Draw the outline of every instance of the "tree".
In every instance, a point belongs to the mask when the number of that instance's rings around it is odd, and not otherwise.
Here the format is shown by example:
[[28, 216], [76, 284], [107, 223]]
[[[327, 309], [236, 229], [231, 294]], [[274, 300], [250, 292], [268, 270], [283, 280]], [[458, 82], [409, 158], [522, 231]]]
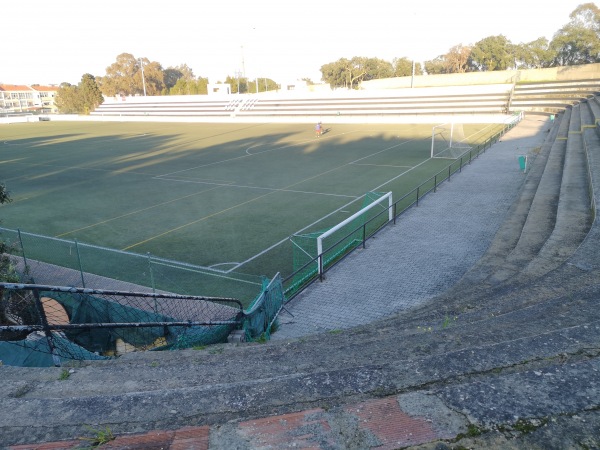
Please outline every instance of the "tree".
[[448, 73], [447, 70], [448, 70], [445, 58], [445, 55], [440, 55], [434, 59], [424, 62], [425, 71], [430, 75], [443, 74]]
[[506, 70], [514, 64], [514, 59], [512, 55], [512, 45], [508, 39], [502, 35], [486, 37], [476, 43], [471, 50], [470, 60], [472, 67], [480, 71], [489, 71]]
[[224, 83], [230, 84], [232, 93], [248, 93], [248, 79], [243, 77], [237, 77], [227, 76]]
[[139, 80], [140, 84], [138, 88], [135, 76], [139, 69], [139, 64], [137, 60], [132, 54], [127, 53], [123, 53], [117, 56], [116, 62], [107, 67], [105, 76], [98, 79], [102, 93], [107, 96], [126, 95], [132, 95], [141, 91], [143, 92], [143, 87], [141, 84], [141, 76]]
[[[141, 58], [138, 62], [138, 69], [135, 75], [136, 84], [139, 88], [131, 95], [144, 95], [144, 94], [152, 96], [161, 95], [161, 94], [165, 88], [164, 79], [164, 74], [162, 66], [157, 62], [151, 62], [146, 58]], [[145, 91], [144, 88], [144, 83], [145, 85]]]
[[322, 80], [330, 84], [331, 88], [336, 88], [343, 87], [349, 89], [357, 89], [362, 81], [381, 78], [387, 78], [393, 76], [394, 71], [391, 63], [377, 58], [359, 57], [354, 57], [351, 59], [341, 58], [335, 62], [326, 64], [321, 67]]
[[68, 83], [62, 83], [57, 92], [55, 99], [55, 103], [60, 113], [65, 114], [78, 114], [83, 109], [77, 86], [72, 85]]
[[570, 22], [558, 31], [554, 36], [550, 44], [550, 48], [554, 53], [554, 59], [553, 64], [564, 66], [593, 63], [600, 62], [600, 11], [596, 5], [592, 3], [587, 3], [579, 6], [570, 14]]
[[62, 83], [57, 92], [55, 102], [60, 112], [64, 114], [88, 114], [103, 102], [103, 97], [94, 77], [89, 74], [84, 74], [81, 81], [78, 86], [74, 86], [67, 83]]
[[552, 50], [550, 49], [548, 39], [541, 37], [536, 40], [528, 43], [522, 43], [514, 46], [513, 51], [515, 68], [522, 69], [537, 69], [551, 66], [554, 58]]
[[103, 94], [107, 96], [126, 95], [144, 95], [144, 82], [146, 87], [146, 93], [149, 95], [159, 95], [165, 90], [164, 75], [162, 66], [157, 62], [151, 62], [146, 58], [136, 58], [131, 54], [127, 53], [123, 53], [117, 56], [116, 62], [107, 67], [105, 76], [98, 78], [100, 88]]
[[178, 80], [183, 79], [186, 81], [190, 81], [195, 79], [193, 71], [185, 64], [180, 64], [179, 66], [166, 68], [163, 72], [163, 80], [166, 88], [170, 89], [175, 86]]
[[451, 48], [445, 56], [445, 61], [447, 73], [463, 73], [471, 71], [472, 67], [470, 63], [471, 59], [472, 47], [460, 44]]
[[200, 77], [196, 80], [192, 79], [187, 81], [184, 77], [180, 77], [177, 81], [175, 85], [168, 90], [169, 95], [206, 95], [208, 92], [208, 79]]
[[84, 114], [88, 114], [101, 104], [102, 104], [104, 99], [96, 81], [94, 76], [90, 74], [84, 74], [78, 87]]
[[[277, 90], [279, 86], [275, 81], [269, 78], [257, 78], [257, 79], [249, 81], [249, 87], [251, 93], [255, 93], [258, 86], [258, 92], [264, 92]], [[306, 79], [302, 79], [307, 82], [309, 85], [314, 84], [311, 80], [304, 78]]]
[[[413, 72], [413, 61], [405, 57], [400, 58], [395, 58], [392, 63], [393, 69], [393, 76], [396, 77], [412, 76]], [[420, 63], [416, 62], [414, 66], [415, 75], [422, 75], [423, 71]]]
[[321, 66], [322, 80], [329, 84], [332, 88], [343, 87], [347, 87], [347, 80], [345, 72], [345, 67], [349, 64], [349, 60], [342, 58], [337, 61], [325, 64], [326, 65]]

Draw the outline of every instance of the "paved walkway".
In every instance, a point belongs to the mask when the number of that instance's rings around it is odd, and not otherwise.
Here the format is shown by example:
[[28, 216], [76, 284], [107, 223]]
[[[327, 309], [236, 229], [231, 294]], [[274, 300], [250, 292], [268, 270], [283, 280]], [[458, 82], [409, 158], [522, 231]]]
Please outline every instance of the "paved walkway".
[[482, 155], [440, 187], [437, 192], [426, 196], [424, 200], [401, 216], [395, 225], [390, 225], [367, 243], [367, 248], [356, 251], [327, 273], [325, 281], [315, 283], [286, 306], [291, 315], [284, 311], [279, 318], [281, 327], [271, 338], [277, 340], [299, 337], [325, 331], [347, 328], [372, 322], [420, 304], [442, 293], [451, 286], [483, 255], [503, 221], [525, 178], [518, 165], [518, 155], [525, 154], [534, 155], [534, 149], [541, 147], [550, 127], [548, 118], [533, 115], [525, 119]]

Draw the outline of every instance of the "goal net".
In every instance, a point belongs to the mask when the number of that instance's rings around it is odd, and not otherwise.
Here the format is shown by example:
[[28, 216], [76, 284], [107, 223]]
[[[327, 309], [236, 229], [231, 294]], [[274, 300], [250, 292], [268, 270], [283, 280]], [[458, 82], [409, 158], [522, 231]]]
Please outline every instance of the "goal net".
[[467, 141], [462, 123], [446, 123], [432, 127], [431, 158], [437, 158], [454, 159], [458, 158], [471, 149]]
[[296, 273], [292, 285], [292, 289], [300, 286], [320, 272], [321, 269], [335, 262], [348, 252], [362, 244], [363, 240], [370, 236], [389, 221], [393, 220], [392, 199], [392, 193], [369, 192], [364, 196], [362, 208], [354, 214], [338, 224], [326, 230], [294, 235], [290, 237], [293, 248], [293, 269]]

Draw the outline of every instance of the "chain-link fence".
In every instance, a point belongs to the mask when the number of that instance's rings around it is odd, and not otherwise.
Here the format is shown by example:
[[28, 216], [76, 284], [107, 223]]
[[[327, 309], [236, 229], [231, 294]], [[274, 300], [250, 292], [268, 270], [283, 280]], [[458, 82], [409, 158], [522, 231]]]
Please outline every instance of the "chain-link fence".
[[116, 291], [28, 284], [0, 283], [0, 360], [3, 364], [19, 366], [59, 366], [68, 361], [109, 359], [132, 351], [174, 350], [225, 342], [233, 335], [237, 341], [268, 340], [276, 319], [285, 302], [281, 279], [278, 275], [261, 287], [261, 291], [248, 310], [244, 311], [241, 302], [232, 298], [204, 297], [170, 294]]
[[75, 240], [60, 239], [11, 229], [0, 228], [0, 237], [7, 245], [11, 254], [15, 257], [16, 272], [20, 274], [22, 282], [96, 289], [111, 289], [123, 291], [174, 293], [184, 295], [195, 295], [237, 298], [245, 306], [249, 306], [260, 293], [264, 283], [264, 277], [234, 272], [226, 272], [205, 267], [157, 257], [150, 254], [143, 255], [79, 242]]

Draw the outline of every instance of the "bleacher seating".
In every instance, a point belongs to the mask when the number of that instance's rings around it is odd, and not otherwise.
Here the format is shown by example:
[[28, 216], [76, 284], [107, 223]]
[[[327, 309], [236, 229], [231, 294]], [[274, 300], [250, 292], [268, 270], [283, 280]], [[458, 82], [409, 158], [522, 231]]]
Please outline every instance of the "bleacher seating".
[[522, 111], [539, 112], [551, 114], [555, 114], [563, 111], [570, 106], [575, 105], [600, 92], [600, 80], [560, 81], [516, 84], [512, 96], [510, 103], [510, 111]]
[[215, 118], [220, 117], [228, 117], [265, 118], [270, 120], [277, 117], [370, 116], [390, 116], [444, 114], [504, 114], [507, 110], [511, 84], [495, 84], [476, 86], [454, 86], [430, 88], [390, 90], [380, 92], [366, 91], [335, 91], [328, 94], [302, 94], [285, 92], [238, 96], [234, 94], [226, 97], [200, 96], [155, 97], [129, 97], [108, 99], [91, 114], [95, 116], [175, 116]]
[[329, 117], [398, 117], [436, 115], [510, 114], [523, 111], [550, 114], [556, 114], [587, 99], [600, 91], [600, 80], [553, 82], [434, 87], [355, 91], [335, 91], [325, 94], [290, 92], [275, 92], [256, 95], [200, 96], [119, 97], [106, 99], [91, 115], [100, 116], [141, 117], [145, 116], [164, 117], [190, 117], [211, 119], [228, 118], [241, 118], [259, 120]]

